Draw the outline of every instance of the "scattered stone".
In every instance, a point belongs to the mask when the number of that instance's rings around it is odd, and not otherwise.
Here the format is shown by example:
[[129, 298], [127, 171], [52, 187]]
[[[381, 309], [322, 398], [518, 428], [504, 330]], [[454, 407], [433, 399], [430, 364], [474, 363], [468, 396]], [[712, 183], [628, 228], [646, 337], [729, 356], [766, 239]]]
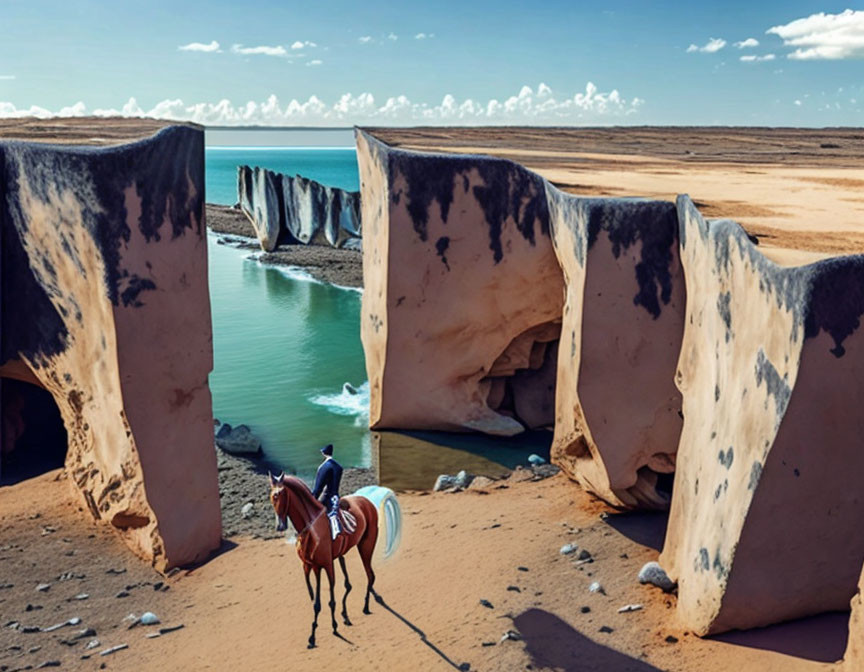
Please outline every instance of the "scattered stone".
[[589, 606], [582, 606], [580, 610], [582, 614], [590, 613], [591, 609]]
[[30, 654], [37, 652], [42, 648], [41, 644], [40, 646], [34, 646], [29, 649], [28, 652]]
[[172, 577], [181, 571], [179, 567], [175, 567], [173, 568], [167, 572], [166, 577], [170, 578]]
[[36, 605], [30, 604], [28, 603], [25, 608], [25, 612], [29, 612], [42, 609], [43, 607], [40, 605]]
[[60, 629], [67, 626], [72, 626], [80, 624], [81, 620], [79, 617], [73, 617], [64, 622], [60, 623], [41, 629], [42, 632], [52, 632]]
[[482, 642], [481, 645], [483, 647], [488, 647], [495, 646], [496, 644], [496, 642]]
[[483, 490], [492, 486], [495, 482], [495, 480], [485, 476], [477, 476], [473, 478], [473, 479], [467, 489], [472, 491]]
[[76, 579], [84, 579], [86, 575], [73, 572], [66, 572], [57, 577], [57, 580], [61, 582]]
[[145, 626], [150, 625], [155, 625], [160, 623], [159, 619], [154, 613], [150, 612], [145, 612], [140, 618], [140, 623]]
[[154, 591], [159, 591], [165, 584], [161, 581], [157, 581], [153, 586]]
[[88, 642], [85, 646], [85, 650], [91, 650], [100, 646], [101, 646], [101, 642], [97, 639], [92, 639], [92, 640]]
[[99, 653], [100, 656], [105, 656], [110, 655], [118, 651], [128, 648], [128, 644], [121, 644], [114, 646], [104, 650]]
[[456, 476], [454, 483], [455, 487], [466, 488], [471, 484], [475, 477], [471, 474], [468, 473], [464, 470], [460, 470]]
[[215, 435], [215, 442], [218, 447], [227, 453], [235, 455], [247, 455], [251, 454], [256, 455], [261, 454], [262, 450], [262, 443], [260, 438], [253, 434], [250, 428], [244, 424], [239, 425], [233, 429], [230, 424], [224, 423], [219, 428]]
[[125, 590], [120, 590], [115, 596], [115, 598], [124, 598], [129, 597], [130, 593]]
[[662, 589], [665, 592], [670, 592], [676, 588], [677, 584], [671, 580], [661, 566], [656, 562], [648, 562], [643, 566], [638, 575], [639, 582], [642, 584], [650, 584]]
[[107, 574], [119, 575], [127, 572], [126, 568], [116, 569], [112, 568], [108, 568], [110, 569], [106, 570], [106, 574]]
[[546, 460], [540, 456], [536, 454], [532, 454], [526, 459], [531, 465], [536, 466], [546, 464]]
[[513, 641], [519, 641], [522, 639], [521, 634], [516, 631], [512, 630], [507, 630], [502, 637], [500, 641], [503, 642], [508, 640]]
[[579, 549], [578, 545], [574, 543], [570, 543], [563, 545], [560, 549], [560, 555], [569, 555], [575, 552]]
[[157, 631], [157, 632], [146, 633], [145, 637], [151, 639], [161, 637], [161, 633]]
[[164, 635], [184, 628], [184, 624], [179, 624], [174, 626], [164, 627], [159, 630], [159, 635]]
[[458, 669], [462, 672], [469, 672], [471, 668], [470, 663], [464, 662], [459, 665]]
[[73, 600], [77, 600], [80, 601], [89, 599], [89, 594], [85, 593], [81, 593], [75, 596], [74, 596]]
[[595, 581], [591, 583], [588, 589], [590, 593], [595, 593], [606, 594], [604, 588], [600, 583]]
[[534, 479], [534, 474], [532, 470], [519, 465], [518, 465], [510, 475], [508, 479], [512, 482], [522, 482], [532, 480]]
[[666, 642], [671, 644], [678, 643], [679, 639], [671, 635], [670, 635], [665, 638]]
[[30, 634], [37, 633], [42, 631], [40, 626], [24, 626], [20, 628], [21, 633]]
[[610, 627], [604, 625], [599, 628], [599, 632], [608, 634], [614, 632], [614, 629]]
[[41, 536], [47, 536], [47, 535], [55, 533], [57, 531], [55, 527], [49, 526], [43, 526], [41, 534]]
[[638, 611], [642, 609], [644, 605], [638, 604], [628, 604], [618, 609], [618, 613], [626, 613]]
[[9, 621], [4, 624], [4, 627], [11, 629], [15, 629], [19, 626], [19, 622], [17, 621]]
[[35, 669], [41, 669], [51, 667], [60, 667], [62, 663], [58, 660], [49, 660], [51, 661], [46, 661], [38, 665]]
[[14, 584], [8, 583], [4, 584], [0, 584], [0, 590], [5, 589], [10, 589], [14, 587]]
[[494, 607], [492, 603], [485, 599], [481, 599], [480, 602], [481, 605], [489, 609], [494, 609]]
[[248, 519], [254, 515], [254, 506], [253, 502], [248, 502], [241, 508], [241, 515], [244, 519]]
[[48, 591], [51, 587], [50, 583], [46, 584], [41, 584], [37, 585], [36, 590], [38, 592], [44, 592]]
[[584, 549], [582, 549], [579, 554], [578, 556], [578, 560], [588, 560], [592, 558], [592, 554], [588, 551]]
[[518, 565], [517, 570], [522, 572], [526, 572], [530, 571], [529, 568], [523, 566], [519, 566]]
[[451, 475], [441, 474], [437, 478], [435, 483], [432, 490], [437, 492], [445, 490], [455, 487], [455, 477]]
[[513, 585], [509, 585], [506, 590], [508, 591], [515, 592], [521, 592], [521, 589], [518, 587]]
[[89, 637], [93, 637], [96, 635], [96, 631], [91, 628], [85, 628], [77, 632], [67, 640], [63, 642], [71, 645], [75, 644], [82, 639]]

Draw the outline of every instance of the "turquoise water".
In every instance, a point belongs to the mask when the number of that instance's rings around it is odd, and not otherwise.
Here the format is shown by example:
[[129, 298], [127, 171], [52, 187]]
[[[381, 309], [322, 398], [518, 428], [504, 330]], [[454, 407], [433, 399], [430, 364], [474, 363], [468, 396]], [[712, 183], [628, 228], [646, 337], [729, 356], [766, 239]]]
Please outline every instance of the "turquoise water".
[[[359, 337], [360, 292], [315, 282], [301, 271], [259, 264], [255, 252], [217, 243], [219, 236], [211, 234], [208, 241], [210, 285], [214, 340], [214, 369], [210, 379], [215, 417], [232, 424], [246, 423], [261, 437], [266, 457], [280, 466], [307, 477], [312, 475], [320, 462], [319, 448], [327, 443], [335, 444], [337, 458], [345, 466], [368, 466], [370, 462], [370, 436], [368, 430], [368, 393], [363, 352]], [[291, 174], [299, 173], [328, 185], [351, 189], [359, 188], [354, 149], [283, 148], [206, 148], [206, 184], [208, 201], [232, 205], [236, 199], [236, 165], [256, 165]], [[356, 396], [342, 390], [346, 381], [360, 390]]]
[[355, 152], [354, 148], [262, 147], [207, 147], [205, 151], [206, 173], [206, 197], [208, 202], [231, 206], [237, 202], [237, 166], [243, 164], [263, 167], [273, 171], [292, 175], [299, 174], [327, 185], [353, 191], [359, 190], [359, 179]]

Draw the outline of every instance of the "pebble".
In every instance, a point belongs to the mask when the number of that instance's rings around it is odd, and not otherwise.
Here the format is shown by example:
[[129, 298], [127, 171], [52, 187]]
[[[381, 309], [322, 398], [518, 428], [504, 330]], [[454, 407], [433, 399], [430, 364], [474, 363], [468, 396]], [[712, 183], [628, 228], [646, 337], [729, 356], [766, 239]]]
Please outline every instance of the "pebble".
[[75, 600], [80, 600], [78, 601], [90, 599], [89, 598], [89, 594], [85, 593], [80, 593], [73, 598]]
[[118, 651], [128, 648], [128, 644], [120, 644], [115, 646], [111, 647], [100, 652], [99, 655], [102, 656], [110, 655]]
[[485, 599], [481, 599], [480, 602], [481, 605], [489, 609], [494, 609], [494, 607], [492, 603]]
[[582, 606], [580, 610], [582, 614], [588, 613], [592, 610], [591, 609], [589, 606]]
[[100, 646], [101, 646], [101, 642], [97, 639], [92, 639], [92, 640], [88, 642], [85, 646], [85, 650], [91, 650]]
[[115, 598], [124, 598], [129, 597], [130, 593], [124, 590], [122, 590], [115, 595]]
[[599, 632], [604, 633], [610, 633], [614, 632], [614, 629], [610, 627], [604, 625], [599, 628]]
[[679, 639], [671, 635], [670, 635], [665, 638], [666, 642], [671, 644], [678, 643]]
[[35, 610], [39, 610], [43, 608], [41, 605], [36, 605], [30, 604], [28, 603], [25, 608], [25, 612], [30, 612]]
[[48, 591], [51, 587], [51, 586], [50, 582], [49, 584], [41, 584], [37, 585], [36, 590], [38, 592], [44, 592]]
[[461, 470], [455, 477], [454, 486], [462, 488], [466, 488], [470, 485], [474, 478], [472, 474], [467, 473], [465, 470]]
[[640, 604], [628, 604], [618, 609], [618, 613], [626, 613], [638, 611], [644, 607]]
[[528, 572], [529, 570], [529, 568], [523, 566], [519, 566], [518, 565], [517, 570], [523, 572]]
[[482, 641], [481, 646], [485, 647], [489, 647], [497, 645], [496, 644], [496, 642], [483, 642]]
[[542, 465], [546, 463], [546, 460], [540, 456], [536, 454], [532, 454], [526, 459], [530, 464], [536, 466]]
[[42, 630], [37, 626], [24, 626], [20, 628], [21, 633], [30, 634], [39, 632]]
[[678, 584], [671, 580], [661, 566], [656, 562], [647, 562], [641, 569], [638, 575], [639, 582], [642, 584], [650, 584], [662, 589], [665, 592], [669, 592], [675, 589]]
[[575, 552], [579, 549], [578, 545], [574, 543], [570, 543], [563, 545], [560, 549], [560, 555], [567, 555], [571, 554]]
[[501, 638], [501, 642], [509, 640], [514, 641], [519, 641], [522, 639], [521, 635], [517, 632], [513, 630], [507, 630]]
[[584, 549], [582, 549], [579, 554], [578, 556], [578, 560], [588, 560], [592, 558], [592, 554], [588, 551]]
[[254, 506], [253, 502], [248, 502], [241, 508], [241, 516], [245, 519], [251, 518], [254, 514]]
[[159, 630], [160, 635], [168, 634], [181, 629], [184, 628], [184, 624], [179, 624], [174, 626], [164, 627]]
[[110, 574], [119, 575], [125, 573], [128, 571], [124, 568], [118, 569], [112, 568], [108, 568], [110, 569], [106, 570], [106, 574]]
[[150, 612], [145, 612], [140, 618], [140, 623], [143, 625], [155, 625], [160, 623], [159, 619], [154, 613]]
[[600, 583], [595, 581], [596, 582], [591, 583], [588, 589], [590, 593], [600, 593], [606, 595], [605, 590]]
[[58, 660], [49, 660], [51, 661], [46, 661], [37, 666], [35, 669], [41, 669], [51, 667], [60, 667], [62, 663]]
[[515, 592], [521, 592], [521, 589], [518, 587], [513, 585], [509, 585], [506, 590], [508, 591]]
[[72, 626], [80, 624], [81, 620], [79, 617], [73, 617], [64, 622], [60, 623], [41, 629], [42, 632], [52, 632], [60, 629], [67, 626]]
[[31, 654], [34, 653], [38, 651], [43, 647], [41, 646], [33, 646], [35, 647], [31, 647], [27, 652]]
[[441, 474], [437, 478], [435, 483], [432, 490], [437, 492], [445, 490], [455, 487], [455, 477], [451, 475]]

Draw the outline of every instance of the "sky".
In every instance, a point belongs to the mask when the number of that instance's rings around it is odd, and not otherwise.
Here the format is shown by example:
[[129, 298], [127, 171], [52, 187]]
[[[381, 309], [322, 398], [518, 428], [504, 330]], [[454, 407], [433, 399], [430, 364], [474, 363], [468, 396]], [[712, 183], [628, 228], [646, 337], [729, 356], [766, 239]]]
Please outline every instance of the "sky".
[[786, 0], [669, 1], [627, 0], [584, 2], [577, 0], [439, 0], [432, 2], [294, 0], [150, 0], [146, 2], [79, 0], [0, 0], [3, 34], [0, 44], [0, 116], [110, 114], [187, 119], [210, 125], [256, 125], [301, 126], [530, 124], [535, 125], [694, 125], [863, 126], [864, 117], [864, 0], [842, 2]]

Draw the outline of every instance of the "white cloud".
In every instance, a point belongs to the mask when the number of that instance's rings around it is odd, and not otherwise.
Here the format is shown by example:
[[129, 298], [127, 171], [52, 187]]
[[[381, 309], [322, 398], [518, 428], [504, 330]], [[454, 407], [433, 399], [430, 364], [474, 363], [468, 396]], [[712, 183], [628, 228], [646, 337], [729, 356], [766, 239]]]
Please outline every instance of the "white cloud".
[[220, 52], [220, 43], [214, 40], [209, 43], [192, 42], [184, 45], [178, 46], [178, 50], [184, 51], [207, 52]]
[[745, 62], [751, 62], [772, 61], [776, 58], [775, 54], [771, 53], [760, 56], [761, 55], [743, 55], [740, 57], [740, 61]]
[[428, 33], [420, 32], [420, 33], [415, 34], [414, 39], [418, 40], [431, 39], [435, 37], [435, 33]]
[[298, 40], [291, 44], [291, 50], [299, 50], [305, 48], [314, 48], [318, 46], [317, 43], [310, 41], [300, 41]]
[[387, 37], [388, 40], [394, 41], [398, 40], [398, 35], [394, 34], [395, 33], [390, 32]]
[[697, 52], [710, 53], [714, 53], [719, 51], [725, 47], [727, 43], [723, 38], [713, 38], [712, 36], [706, 44], [700, 47], [700, 46], [691, 43], [687, 49], [687, 53]]
[[306, 63], [307, 66], [318, 66], [323, 64], [323, 61], [318, 59], [314, 59]]
[[751, 48], [759, 46], [759, 41], [754, 38], [750, 37], [742, 41], [736, 42], [733, 45], [739, 49]]
[[0, 117], [29, 116], [39, 117], [96, 115], [104, 116], [148, 117], [198, 122], [207, 125], [315, 125], [324, 126], [377, 123], [393, 125], [432, 124], [455, 125], [512, 124], [561, 125], [595, 122], [602, 119], [620, 119], [635, 114], [645, 104], [641, 98], [626, 99], [616, 90], [602, 92], [590, 81], [583, 90], [571, 95], [560, 96], [543, 82], [535, 89], [524, 85], [516, 95], [485, 101], [469, 98], [460, 101], [448, 93], [438, 104], [412, 101], [404, 95], [387, 98], [381, 105], [368, 91], [358, 95], [344, 94], [335, 103], [329, 104], [313, 95], [305, 101], [294, 99], [283, 106], [274, 94], [262, 102], [249, 101], [237, 106], [226, 100], [188, 104], [179, 99], [165, 99], [147, 111], [132, 97], [119, 109], [96, 109], [89, 113], [82, 101], [55, 112], [36, 106], [20, 109], [9, 103], [0, 102]]
[[270, 46], [263, 45], [252, 47], [244, 47], [240, 44], [235, 44], [230, 48], [233, 53], [244, 55], [259, 55], [276, 56], [280, 57], [288, 55], [288, 51], [282, 45]]
[[776, 35], [783, 39], [784, 45], [798, 47], [788, 55], [788, 59], [803, 60], [833, 60], [859, 58], [864, 58], [864, 10], [854, 10], [848, 9], [839, 14], [829, 14], [823, 13], [813, 14], [808, 17], [795, 20], [790, 23], [769, 28], [766, 33]]
[[358, 40], [361, 44], [365, 44], [371, 42], [373, 37], [369, 36], [362, 36], [358, 38]]
[[0, 81], [7, 81], [14, 80], [16, 79], [16, 75], [0, 75]]
[[797, 99], [794, 102], [794, 103], [796, 106], [800, 106], [802, 105], [802, 101]]

